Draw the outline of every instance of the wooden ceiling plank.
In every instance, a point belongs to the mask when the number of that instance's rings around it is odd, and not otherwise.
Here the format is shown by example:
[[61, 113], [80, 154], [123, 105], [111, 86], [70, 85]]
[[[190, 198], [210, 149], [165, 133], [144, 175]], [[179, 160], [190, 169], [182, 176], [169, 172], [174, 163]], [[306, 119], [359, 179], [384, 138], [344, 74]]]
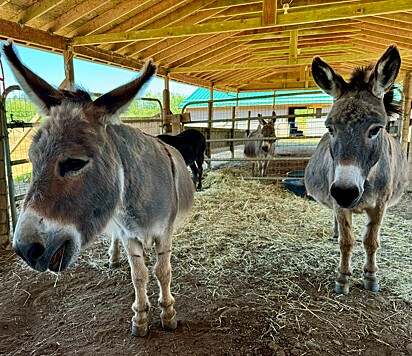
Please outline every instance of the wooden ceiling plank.
[[21, 25], [25, 25], [49, 11], [63, 2], [65, 0], [45, 0], [41, 1], [38, 1], [20, 13], [18, 16], [17, 22]]
[[396, 19], [390, 19], [375, 17], [369, 17], [365, 18], [362, 18], [360, 22], [372, 24], [380, 26], [385, 26], [385, 27], [397, 29], [402, 30], [407, 30], [412, 31], [412, 23], [407, 23], [395, 20]]
[[204, 38], [199, 38], [199, 36], [194, 37], [189, 39], [186, 43], [161, 51], [152, 56], [155, 62], [162, 62], [168, 59], [174, 63], [177, 61], [187, 57], [203, 49], [207, 48], [216, 43], [222, 44], [223, 40], [226, 44], [230, 38], [230, 35], [226, 34], [221, 34], [214, 36], [204, 36]]
[[49, 31], [52, 33], [56, 33], [60, 30], [71, 25], [86, 15], [107, 4], [112, 2], [112, 0], [90, 0], [88, 1], [84, 1], [69, 10], [53, 20], [54, 21], [49, 22], [41, 27], [42, 30]]
[[262, 0], [217, 0], [219, 1], [215, 1], [206, 7], [205, 9], [223, 9], [232, 7], [237, 6], [252, 5], [257, 3], [261, 3]]
[[366, 36], [375, 37], [377, 41], [381, 40], [385, 40], [389, 42], [389, 44], [394, 43], [401, 44], [401, 43], [405, 45], [412, 46], [412, 32], [390, 30], [386, 29], [380, 29], [379, 27], [367, 24], [359, 24], [359, 26], [363, 28], [363, 30], [360, 36]]
[[[72, 44], [76, 46], [120, 42], [129, 42], [139, 40], [155, 39], [169, 37], [189, 36], [201, 34], [211, 34], [219, 32], [228, 32], [245, 30], [261, 27], [261, 18], [250, 18], [252, 19], [228, 21], [220, 23], [200, 24], [189, 26], [180, 26], [163, 29], [150, 29], [146, 30], [83, 36], [75, 36], [72, 40]], [[395, 7], [392, 0], [381, 0], [383, 1], [358, 4], [336, 4], [332, 6], [324, 6], [317, 9], [313, 8], [288, 14], [278, 14], [278, 19], [277, 23], [279, 26], [303, 24], [313, 22], [313, 18], [318, 22], [354, 18], [412, 10], [412, 1], [408, 0], [398, 0]]]
[[159, 1], [153, 0], [143, 2], [132, 0], [123, 0], [125, 1], [120, 1], [109, 11], [107, 11], [91, 20], [85, 23], [74, 30], [65, 34], [66, 37], [71, 37], [81, 35], [91, 35], [97, 33], [102, 29], [109, 26], [123, 17], [131, 13], [137, 12], [142, 14], [152, 8], [155, 8], [160, 11], [159, 7], [163, 4], [164, 8], [172, 6], [175, 1], [169, 0], [163, 0], [159, 6]]
[[[151, 27], [158, 28], [163, 28], [168, 27], [172, 24], [181, 26], [192, 25], [200, 22], [217, 13], [218, 10], [210, 10], [206, 12], [202, 12], [198, 11], [209, 1], [199, 0], [188, 4], [191, 6], [186, 6], [176, 11], [171, 15], [165, 16], [150, 24]], [[154, 51], [158, 51], [160, 48], [165, 49], [165, 43], [164, 39], [161, 39], [159, 40], [132, 43], [125, 46], [124, 44], [115, 45], [112, 49], [121, 54], [131, 56], [135, 56], [143, 50], [147, 50], [149, 47], [154, 46]], [[165, 40], [169, 41], [174, 40], [177, 44], [185, 38], [166, 38]]]
[[240, 50], [240, 51], [244, 51], [237, 43], [223, 42], [225, 43], [220, 43], [209, 46], [198, 51], [189, 56], [187, 56], [181, 60], [172, 62], [173, 67], [184, 66], [190, 66], [202, 64], [205, 65], [214, 61], [220, 60], [228, 55], [227, 53], [235, 53]]
[[[313, 46], [301, 48], [301, 46], [298, 46], [297, 52], [299, 56], [304, 55], [315, 55], [318, 53], [322, 53], [336, 51], [346, 51], [355, 48], [353, 44], [347, 43], [349, 44], [339, 44], [324, 46]], [[288, 55], [289, 51], [287, 48], [282, 50], [274, 50], [270, 51], [254, 52], [250, 54], [255, 57], [274, 56], [282, 56], [284, 57]]]
[[386, 25], [367, 22], [362, 21], [357, 24], [353, 25], [360, 29], [365, 30], [369, 30], [381, 33], [385, 35], [390, 35], [404, 37], [408, 38], [412, 38], [412, 24], [410, 24], [409, 29], [406, 25], [402, 28], [396, 28], [389, 26]]

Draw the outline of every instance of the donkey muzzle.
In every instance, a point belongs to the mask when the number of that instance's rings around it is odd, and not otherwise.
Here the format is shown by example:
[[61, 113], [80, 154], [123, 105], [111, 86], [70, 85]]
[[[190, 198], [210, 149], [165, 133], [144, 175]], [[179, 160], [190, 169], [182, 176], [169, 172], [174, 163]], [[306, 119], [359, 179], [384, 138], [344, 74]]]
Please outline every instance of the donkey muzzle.
[[355, 166], [337, 166], [335, 170], [335, 178], [330, 188], [330, 194], [341, 207], [349, 209], [354, 208], [359, 202], [363, 194], [364, 190], [364, 185], [365, 181], [363, 177], [359, 168]]
[[30, 208], [21, 212], [13, 238], [13, 249], [30, 267], [40, 272], [44, 272], [48, 269], [55, 272], [62, 271], [70, 265], [77, 259], [81, 247], [79, 235], [73, 227], [61, 225], [46, 218], [42, 217]]

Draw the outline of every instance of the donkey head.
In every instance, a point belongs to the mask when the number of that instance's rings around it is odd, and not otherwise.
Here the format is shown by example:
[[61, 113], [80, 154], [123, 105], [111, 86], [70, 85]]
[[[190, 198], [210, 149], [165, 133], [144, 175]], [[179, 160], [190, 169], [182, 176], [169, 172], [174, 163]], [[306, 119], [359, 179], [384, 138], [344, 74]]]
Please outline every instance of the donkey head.
[[390, 46], [375, 65], [355, 70], [352, 74], [351, 80], [347, 82], [328, 65], [318, 57], [314, 58], [312, 65], [312, 71], [314, 79], [319, 87], [334, 98], [334, 103], [325, 123], [329, 133], [330, 154], [334, 162], [334, 174], [330, 190], [331, 195], [339, 205], [345, 208], [353, 208], [360, 200], [365, 188], [370, 171], [380, 158], [384, 141], [384, 130], [387, 120], [387, 106], [385, 109], [385, 94], [390, 93], [400, 68], [401, 62], [400, 54], [395, 46]]
[[[275, 119], [272, 119], [267, 122], [267, 121], [260, 117], [259, 121], [261, 125], [259, 125], [258, 130], [259, 131], [261, 136], [264, 140], [262, 141], [262, 145], [261, 147], [264, 152], [268, 153], [270, 149], [274, 142], [273, 139], [276, 135], [275, 134], [275, 130], [274, 125]], [[261, 117], [260, 113], [258, 116]]]
[[3, 50], [20, 85], [42, 114], [49, 117], [38, 130], [34, 137], [29, 152], [29, 157], [33, 165], [33, 174], [31, 183], [22, 208], [13, 238], [13, 248], [31, 267], [39, 271], [51, 270], [56, 271], [64, 270], [77, 259], [80, 251], [91, 239], [102, 231], [113, 216], [116, 208], [120, 203], [123, 186], [123, 172], [119, 156], [109, 135], [109, 124], [118, 119], [119, 113], [126, 109], [140, 89], [156, 73], [156, 67], [150, 60], [145, 66], [140, 76], [129, 83], [113, 90], [93, 101], [87, 93], [80, 90], [73, 92], [55, 89], [23, 65], [10, 42], [3, 45]]

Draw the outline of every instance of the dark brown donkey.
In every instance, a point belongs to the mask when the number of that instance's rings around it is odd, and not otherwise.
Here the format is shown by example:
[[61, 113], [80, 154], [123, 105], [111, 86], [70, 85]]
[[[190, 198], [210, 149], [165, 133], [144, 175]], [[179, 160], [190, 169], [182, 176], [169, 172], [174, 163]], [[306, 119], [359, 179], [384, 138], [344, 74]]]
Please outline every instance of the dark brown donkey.
[[376, 273], [378, 269], [376, 261], [376, 252], [379, 246], [379, 232], [387, 207], [396, 204], [403, 193], [407, 177], [407, 161], [399, 143], [385, 131], [388, 116], [398, 109], [390, 99], [393, 98], [391, 91], [401, 65], [400, 54], [395, 46], [390, 46], [375, 65], [355, 70], [348, 83], [328, 65], [318, 57], [313, 59], [312, 70], [313, 76], [318, 86], [335, 99], [325, 124], [329, 132], [324, 135], [306, 169], [305, 182], [308, 194], [334, 211], [335, 229], [339, 234], [340, 254], [340, 261], [335, 289], [338, 294], [349, 294], [349, 281], [352, 271], [350, 261], [355, 238], [352, 231], [352, 213], [366, 213], [368, 218], [363, 240], [366, 257], [364, 267], [364, 288], [374, 292], [379, 291], [379, 283]]
[[175, 329], [177, 325], [174, 301], [170, 291], [172, 234], [177, 223], [182, 220], [192, 206], [194, 187], [183, 159], [178, 151], [155, 138], [118, 122], [119, 113], [125, 110], [142, 87], [156, 72], [156, 67], [151, 61], [147, 62], [138, 78], [92, 101], [89, 95], [83, 91], [72, 92], [55, 89], [24, 66], [18, 58], [11, 43], [6, 43], [2, 48], [21, 87], [38, 107], [41, 113], [50, 117], [41, 126], [34, 137], [28, 154], [33, 165], [33, 177], [20, 214], [13, 240], [14, 250], [36, 271], [63, 271], [76, 261], [81, 250], [98, 235], [105, 232], [121, 239], [128, 257], [135, 293], [135, 300], [133, 304], [132, 333], [137, 336], [145, 336], [148, 331], [148, 314], [150, 306], [146, 292], [148, 272], [144, 262], [144, 247], [156, 246], [157, 260], [154, 271], [159, 283], [162, 327], [169, 330]]

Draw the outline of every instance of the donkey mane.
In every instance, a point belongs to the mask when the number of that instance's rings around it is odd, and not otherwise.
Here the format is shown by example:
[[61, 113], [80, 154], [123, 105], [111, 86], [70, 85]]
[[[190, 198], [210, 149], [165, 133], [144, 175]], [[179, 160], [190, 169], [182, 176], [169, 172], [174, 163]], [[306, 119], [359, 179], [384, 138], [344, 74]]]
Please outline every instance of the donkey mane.
[[74, 91], [70, 91], [65, 89], [62, 89], [58, 90], [58, 94], [55, 95], [55, 98], [83, 105], [87, 103], [92, 101], [90, 94], [86, 91], [82, 89], [79, 88]]
[[[373, 75], [374, 64], [371, 63], [365, 66], [356, 67], [351, 74], [347, 90], [354, 90], [355, 88], [358, 90], [369, 90], [369, 82], [371, 75]], [[397, 88], [393, 85], [389, 91], [384, 95], [383, 101], [386, 113], [388, 117], [396, 114], [401, 115], [402, 111], [402, 101], [394, 101], [394, 93]]]

